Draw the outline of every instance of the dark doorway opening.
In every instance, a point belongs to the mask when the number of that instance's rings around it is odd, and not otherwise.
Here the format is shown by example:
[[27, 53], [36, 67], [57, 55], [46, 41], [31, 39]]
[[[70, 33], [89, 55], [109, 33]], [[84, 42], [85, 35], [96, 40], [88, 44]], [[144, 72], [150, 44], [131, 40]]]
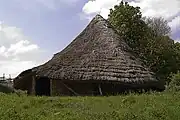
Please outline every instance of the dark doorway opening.
[[36, 80], [35, 91], [36, 91], [36, 95], [39, 96], [50, 96], [50, 80], [47, 78], [38, 78], [40, 79]]

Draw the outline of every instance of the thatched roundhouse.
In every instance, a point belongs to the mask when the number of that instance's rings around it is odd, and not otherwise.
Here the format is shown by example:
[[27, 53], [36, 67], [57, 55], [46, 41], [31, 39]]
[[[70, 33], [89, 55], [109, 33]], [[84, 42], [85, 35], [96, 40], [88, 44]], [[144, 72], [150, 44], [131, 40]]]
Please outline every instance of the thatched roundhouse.
[[161, 82], [155, 78], [153, 73], [143, 66], [139, 59], [135, 56], [130, 48], [120, 36], [116, 32], [108, 22], [99, 15], [97, 15], [77, 38], [70, 43], [65, 49], [58, 53], [54, 55], [54, 57], [46, 63], [42, 65], [32, 69], [23, 72], [16, 78], [14, 82], [14, 86], [16, 89], [27, 90], [29, 94], [44, 95], [100, 95], [115, 94], [123, 92], [129, 90], [140, 90], [144, 89], [147, 90], [151, 89], [156, 90], [163, 90], [164, 88], [163, 84], [159, 83]]

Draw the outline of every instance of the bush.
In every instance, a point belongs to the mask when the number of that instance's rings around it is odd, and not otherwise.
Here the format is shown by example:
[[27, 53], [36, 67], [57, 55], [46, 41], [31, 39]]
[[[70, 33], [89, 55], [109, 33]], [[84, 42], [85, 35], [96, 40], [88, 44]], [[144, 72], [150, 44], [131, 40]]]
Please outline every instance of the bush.
[[173, 91], [171, 90], [175, 91], [179, 91], [180, 89], [180, 71], [179, 71], [175, 74], [171, 74], [170, 79], [169, 85], [168, 85], [167, 89]]
[[7, 93], [13, 93], [15, 91], [13, 89], [7, 86], [0, 84], [0, 92]]

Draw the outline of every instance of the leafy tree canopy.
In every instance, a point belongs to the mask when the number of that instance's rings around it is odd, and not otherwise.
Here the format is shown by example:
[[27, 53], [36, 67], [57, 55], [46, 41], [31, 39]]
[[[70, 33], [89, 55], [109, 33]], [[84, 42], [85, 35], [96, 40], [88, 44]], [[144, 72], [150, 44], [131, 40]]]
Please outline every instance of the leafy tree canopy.
[[149, 69], [156, 73], [157, 76], [162, 79], [166, 79], [172, 72], [174, 73], [178, 71], [180, 67], [179, 60], [180, 62], [180, 44], [178, 43], [174, 43], [174, 41], [168, 36], [171, 32], [171, 30], [169, 26], [167, 21], [161, 17], [157, 18], [150, 18], [142, 17], [142, 14], [140, 10], [140, 7], [134, 7], [129, 5], [128, 2], [124, 2], [122, 1], [119, 5], [115, 5], [113, 9], [110, 9], [110, 13], [108, 16], [108, 20], [112, 25], [118, 32], [127, 43], [133, 50], [133, 51], [139, 55], [139, 56], [144, 62]]

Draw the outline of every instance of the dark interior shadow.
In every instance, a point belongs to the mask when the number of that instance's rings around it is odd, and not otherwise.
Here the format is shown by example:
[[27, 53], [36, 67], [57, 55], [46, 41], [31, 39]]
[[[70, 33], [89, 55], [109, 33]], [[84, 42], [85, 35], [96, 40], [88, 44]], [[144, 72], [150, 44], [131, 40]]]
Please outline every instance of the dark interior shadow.
[[40, 79], [36, 80], [35, 91], [36, 91], [36, 95], [39, 96], [50, 96], [50, 80], [47, 78], [38, 78]]

